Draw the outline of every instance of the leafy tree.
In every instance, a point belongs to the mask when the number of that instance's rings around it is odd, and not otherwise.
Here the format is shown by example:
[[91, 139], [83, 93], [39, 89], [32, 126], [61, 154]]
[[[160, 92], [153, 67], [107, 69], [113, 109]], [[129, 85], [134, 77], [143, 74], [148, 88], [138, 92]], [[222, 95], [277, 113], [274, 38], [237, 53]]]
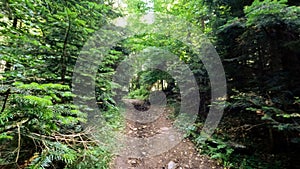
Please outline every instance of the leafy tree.
[[[299, 55], [299, 23], [299, 8], [295, 6], [290, 6], [287, 1], [278, 1], [266, 0], [262, 1], [256, 0], [251, 4], [240, 2], [243, 6], [242, 11], [237, 13], [232, 11], [233, 5], [227, 4], [230, 10], [226, 12], [229, 16], [220, 24], [215, 21], [218, 26], [214, 28], [217, 49], [223, 60], [228, 80], [229, 92], [228, 109], [232, 112], [236, 111], [245, 112], [256, 115], [263, 120], [264, 130], [269, 136], [269, 143], [266, 151], [274, 152], [284, 145], [289, 145], [296, 138], [295, 134], [299, 129], [299, 108], [294, 100], [299, 96], [299, 91], [297, 85], [300, 82], [296, 72], [299, 72], [299, 60], [297, 56]], [[245, 114], [240, 114], [241, 117], [245, 117]], [[274, 135], [278, 135], [276, 139]]]
[[[297, 56], [299, 52], [296, 46], [300, 44], [297, 37], [299, 37], [299, 19], [295, 16], [299, 15], [299, 9], [294, 6], [287, 6], [285, 1], [254, 1], [252, 5], [245, 7], [245, 18], [238, 18], [231, 21], [221, 28], [220, 35], [230, 39], [230, 35], [235, 35], [234, 41], [229, 41], [223, 46], [227, 46], [224, 55], [227, 67], [227, 71], [232, 84], [236, 89], [255, 93], [269, 99], [269, 103], [279, 108], [286, 109], [289, 105], [293, 104], [293, 98], [299, 95], [296, 85], [300, 80], [295, 73], [299, 71], [297, 66], [299, 63]], [[231, 73], [236, 71], [236, 69], [240, 70], [239, 73]], [[233, 49], [235, 52], [231, 52]]]
[[101, 1], [82, 1], [78, 3], [77, 1], [6, 1], [2, 4], [8, 7], [3, 12], [1, 25], [4, 25], [1, 36], [6, 40], [2, 47], [2, 59], [7, 61], [7, 69], [14, 69], [14, 71], [7, 72], [8, 79], [19, 79], [23, 80], [30, 79], [37, 81], [44, 81], [48, 79], [70, 84], [72, 73], [72, 65], [74, 65], [80, 50], [86, 41], [88, 37], [106, 23], [106, 16], [117, 16], [112, 12], [111, 7], [105, 4]]
[[[71, 79], [74, 65], [81, 49], [90, 36], [104, 25], [109, 18], [113, 18], [119, 15], [112, 8], [112, 4], [107, 1], [98, 0], [76, 1], [47, 1], [18, 0], [14, 1], [1, 1], [0, 24], [0, 60], [3, 60], [6, 67], [2, 76], [1, 98], [0, 131], [1, 150], [0, 165], [9, 168], [22, 167], [35, 168], [60, 167], [77, 168], [77, 166], [86, 167], [106, 168], [110, 160], [110, 155], [108, 151], [101, 147], [93, 135], [96, 132], [82, 126], [87, 120], [87, 112], [82, 112], [72, 103], [74, 96], [71, 92]], [[104, 115], [112, 126], [120, 126], [120, 120], [115, 119], [118, 113], [116, 107], [108, 101], [113, 99], [110, 85], [111, 75], [114, 69], [112, 63], [122, 56], [116, 51], [112, 50], [111, 54], [99, 68], [104, 73], [97, 77], [97, 99], [106, 101], [99, 107], [108, 112]], [[103, 76], [105, 71], [109, 75]], [[84, 161], [86, 158], [90, 162]]]

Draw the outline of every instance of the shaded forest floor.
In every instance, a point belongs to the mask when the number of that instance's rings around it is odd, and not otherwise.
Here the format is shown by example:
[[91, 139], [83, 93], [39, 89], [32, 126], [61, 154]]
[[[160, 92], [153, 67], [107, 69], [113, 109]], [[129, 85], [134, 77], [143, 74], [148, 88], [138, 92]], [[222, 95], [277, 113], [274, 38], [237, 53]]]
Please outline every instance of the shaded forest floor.
[[[189, 139], [184, 139], [178, 144], [172, 148], [167, 151], [157, 155], [153, 156], [148, 156], [137, 158], [121, 155], [116, 155], [111, 165], [111, 169], [194, 169], [198, 168], [203, 169], [209, 169], [214, 168], [219, 169], [223, 168], [215, 162], [204, 155], [200, 155], [197, 151], [195, 146]], [[153, 137], [154, 135], [167, 133], [171, 129], [173, 125], [173, 121], [169, 118], [168, 118], [172, 111], [171, 109], [165, 109], [164, 111], [155, 121], [147, 123], [140, 123], [129, 120], [126, 120], [126, 127], [124, 131], [124, 134], [133, 138], [144, 138]], [[165, 146], [164, 144], [160, 146]]]

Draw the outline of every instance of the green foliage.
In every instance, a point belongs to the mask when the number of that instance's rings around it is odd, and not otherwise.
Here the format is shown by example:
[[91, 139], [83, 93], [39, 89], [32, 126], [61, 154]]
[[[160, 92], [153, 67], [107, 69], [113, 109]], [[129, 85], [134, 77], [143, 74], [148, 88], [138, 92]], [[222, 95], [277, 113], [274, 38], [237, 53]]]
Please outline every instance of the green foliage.
[[[140, 14], [146, 13], [145, 12], [150, 10], [151, 8], [146, 2], [139, 0], [125, 0], [125, 1], [127, 5], [127, 11], [131, 13]], [[151, 2], [150, 0], [149, 2]]]
[[170, 14], [179, 17], [181, 17], [189, 22], [201, 27], [203, 32], [207, 32], [207, 33], [211, 31], [211, 29], [209, 25], [210, 20], [213, 19], [213, 15], [208, 9], [203, 0], [195, 1], [180, 0], [174, 1], [158, 0], [154, 0], [154, 8], [156, 12], [158, 12]]
[[55, 161], [62, 161], [66, 163], [71, 165], [76, 159], [77, 157], [77, 152], [71, 149], [71, 148], [64, 144], [57, 142], [46, 142], [47, 148], [48, 149], [43, 150], [41, 154], [36, 158], [33, 160], [29, 167], [31, 169], [41, 168], [45, 168], [50, 167], [52, 162]]
[[[14, 1], [0, 1], [0, 11], [0, 60], [6, 61], [4, 70], [1, 74], [2, 83], [10, 87], [1, 88], [1, 103], [3, 110], [0, 115], [0, 142], [1, 146], [0, 165], [7, 165], [9, 169], [13, 164], [26, 166], [30, 164], [30, 168], [45, 168], [62, 166], [76, 169], [75, 163], [80, 163], [81, 169], [86, 167], [107, 168], [110, 154], [100, 146], [95, 144], [92, 136], [84, 131], [82, 126], [87, 120], [87, 112], [81, 112], [78, 107], [72, 104], [74, 96], [71, 91], [70, 85], [74, 65], [81, 49], [90, 36], [102, 26], [106, 24], [107, 20], [119, 15], [112, 10], [111, 1], [93, 0], [76, 1], [22, 0]], [[106, 111], [106, 118], [114, 128], [119, 128], [120, 124], [118, 110], [114, 105], [112, 89], [115, 85], [110, 83], [115, 67], [114, 63], [122, 57], [122, 53], [112, 50], [110, 54], [99, 67], [99, 73], [96, 84], [97, 101], [102, 102], [100, 106], [101, 110]], [[97, 159], [98, 157], [106, 160]]]
[[[74, 106], [66, 104], [62, 104], [62, 100], [66, 101], [70, 100], [69, 91], [69, 87], [64, 85], [56, 84], [42, 84], [40, 85], [36, 83], [27, 84], [19, 83], [15, 83], [12, 92], [11, 98], [9, 101], [9, 107], [5, 109], [5, 110], [1, 116], [1, 124], [4, 125], [4, 124], [8, 125], [12, 119], [12, 121], [19, 119], [28, 119], [28, 128], [36, 129], [43, 133], [44, 132], [49, 132], [53, 129], [58, 129], [56, 121], [65, 121], [67, 118], [69, 121], [65, 123], [71, 124], [71, 122], [75, 124], [84, 119], [84, 114], [78, 112]], [[66, 115], [72, 115], [77, 117], [63, 117]], [[41, 121], [36, 121], [37, 119], [41, 119]]]
[[9, 80], [20, 80], [24, 81], [32, 80], [36, 81], [47, 80], [54, 82], [60, 81], [66, 83], [70, 83], [74, 63], [80, 51], [88, 37], [106, 23], [106, 17], [113, 17], [117, 15], [111, 10], [111, 6], [105, 4], [102, 0], [90, 1], [50, 1], [48, 0], [44, 1], [40, 0], [36, 1], [31, 0], [25, 1], [18, 0], [16, 1], [4, 1], [3, 3], [6, 8], [2, 13], [6, 16], [0, 22], [4, 25], [0, 30], [0, 36], [6, 41], [1, 46], [0, 59], [8, 62], [7, 66], [10, 71], [5, 72], [5, 77]]
[[173, 80], [171, 76], [167, 73], [160, 70], [151, 70], [143, 72], [140, 76], [141, 76], [140, 83], [144, 86], [146, 87], [151, 86], [155, 83], [159, 81], [166, 80], [164, 81], [171, 82]]
[[[27, 84], [16, 82], [12, 91], [11, 99], [9, 99], [9, 105], [1, 115], [0, 117], [1, 121], [0, 128], [0, 140], [4, 145], [17, 137], [18, 127], [20, 127], [20, 131], [21, 137], [24, 142], [30, 142], [31, 139], [35, 140], [35, 144], [42, 144], [42, 145], [32, 158], [29, 168], [46, 168], [50, 166], [55, 165], [59, 162], [67, 168], [107, 168], [111, 157], [108, 151], [103, 148], [102, 145], [97, 145], [93, 142], [88, 142], [83, 145], [65, 143], [64, 140], [69, 139], [76, 142], [76, 138], [72, 138], [72, 135], [68, 136], [71, 138], [65, 138], [59, 134], [55, 136], [52, 134], [57, 133], [73, 133], [75, 132], [79, 137], [83, 131], [78, 122], [86, 122], [86, 114], [78, 111], [76, 107], [68, 102], [73, 95], [70, 95], [68, 86], [59, 84], [39, 84], [35, 83]], [[109, 125], [116, 130], [122, 127], [122, 123], [121, 116], [118, 109], [112, 107], [104, 113], [104, 116]], [[92, 140], [93, 136], [83, 135], [81, 138]], [[5, 163], [9, 163], [9, 159], [4, 159]], [[22, 154], [22, 157], [26, 158], [26, 154]], [[8, 149], [13, 145], [8, 145]], [[78, 140], [83, 142], [85, 140]]]
[[226, 143], [220, 139], [212, 138], [205, 141], [203, 141], [204, 139], [200, 137], [202, 136], [197, 136], [197, 138], [195, 138], [195, 141], [197, 146], [200, 150], [202, 152], [209, 155], [211, 158], [219, 160], [225, 167], [233, 167], [234, 165], [232, 162], [232, 156], [234, 151], [235, 150]]
[[143, 87], [132, 91], [128, 94], [128, 98], [136, 99], [145, 100], [149, 98], [150, 92], [150, 91]]
[[300, 11], [298, 7], [294, 6], [288, 7], [287, 2], [287, 0], [279, 0], [281, 1], [273, 0], [265, 0], [263, 1], [255, 0], [252, 4], [251, 6], [246, 6], [244, 10], [245, 13], [247, 18], [247, 25], [252, 26], [250, 25], [255, 25], [259, 28], [264, 27], [269, 27], [273, 25], [283, 24], [281, 23], [283, 22], [298, 22], [297, 16], [297, 14], [298, 16]]
[[120, 111], [119, 108], [111, 106], [107, 111], [103, 112], [103, 116], [108, 124], [114, 131], [118, 130], [122, 130], [120, 129], [124, 128], [124, 119], [121, 117], [123, 117], [121, 113], [121, 109]]
[[84, 150], [79, 156], [81, 159], [79, 162], [71, 164], [65, 168], [69, 169], [87, 169], [85, 168], [94, 169], [105, 169], [109, 168], [109, 164], [112, 158], [110, 153], [104, 149], [100, 147], [96, 146], [92, 147], [91, 146], [88, 150]]
[[35, 155], [39, 157], [34, 158], [34, 159], [28, 168], [32, 169], [41, 168], [47, 168], [51, 166], [53, 161], [61, 161], [68, 165], [63, 168], [70, 169], [82, 169], [86, 168], [97, 169], [104, 169], [108, 168], [108, 165], [111, 159], [109, 152], [103, 149], [99, 146], [88, 147], [87, 149], [82, 149], [81, 151], [75, 150], [74, 150], [70, 147], [64, 144], [56, 142], [52, 143], [50, 141], [47, 145], [49, 149], [45, 149], [42, 153], [41, 155], [37, 154]]
[[[69, 103], [71, 95], [68, 86], [59, 84], [37, 84], [39, 83], [24, 84], [17, 81], [11, 89], [11, 93], [6, 107], [0, 116], [0, 127], [1, 139], [4, 144], [12, 139], [17, 137], [17, 133], [21, 134], [21, 138], [28, 141], [28, 136], [33, 135], [45, 135], [45, 137], [49, 136], [54, 132], [61, 132], [65, 130], [69, 127], [78, 125], [80, 122], [84, 122], [86, 115], [81, 112], [79, 112], [75, 106]], [[55, 160], [59, 160], [55, 157], [61, 155], [56, 148], [55, 150], [51, 149], [47, 149], [47, 157], [42, 154], [40, 158], [49, 162]], [[57, 142], [52, 142], [48, 140], [49, 146], [57, 147], [56, 145], [66, 146]], [[64, 160], [70, 160], [67, 154]], [[82, 129], [77, 129], [78, 133]]]
[[[195, 135], [197, 137], [194, 137], [194, 141], [197, 146], [197, 147], [201, 153], [209, 155], [212, 158], [217, 160], [226, 168], [250, 169], [257, 168], [264, 169], [279, 168], [277, 169], [282, 168], [282, 164], [279, 158], [276, 162], [275, 159], [271, 164], [267, 161], [264, 161], [264, 160], [261, 153], [246, 154], [239, 152], [241, 148], [239, 145], [234, 145], [234, 143], [232, 143], [226, 138], [219, 136], [215, 135], [211, 137], [208, 139], [203, 139], [203, 137]], [[247, 149], [243, 151], [251, 151]]]
[[[299, 65], [295, 58], [298, 50], [290, 49], [294, 47], [287, 48], [286, 44], [297, 44], [299, 33], [299, 8], [295, 6], [288, 6], [286, 1], [266, 0], [262, 1], [256, 0], [250, 5], [244, 7], [244, 16], [232, 20], [220, 27], [219, 38], [223, 40], [218, 42], [224, 48], [221, 52], [223, 55], [228, 76], [229, 82], [232, 86], [231, 99], [228, 104], [230, 109], [239, 110], [246, 110], [254, 112], [264, 120], [268, 125], [284, 132], [291, 131], [297, 131], [299, 127], [298, 122], [298, 111], [299, 107], [295, 104], [292, 98], [299, 95], [297, 88], [298, 87], [286, 82], [291, 80], [299, 83], [299, 79], [295, 73], [299, 70], [293, 69], [291, 64]], [[287, 107], [293, 107], [292, 109]]]
[[[247, 93], [237, 92], [237, 95], [232, 95], [231, 98], [232, 99], [230, 103], [228, 103], [229, 108], [236, 108], [240, 109], [254, 112], [261, 117], [262, 120], [266, 120], [268, 124], [277, 129], [280, 130], [285, 131], [283, 130], [290, 131], [288, 130], [297, 131], [300, 129], [299, 123], [298, 125], [297, 120], [298, 122], [300, 116], [298, 112], [288, 112], [281, 109], [280, 107], [283, 107], [283, 105], [275, 104], [276, 100], [276, 98], [265, 98], [254, 93]], [[294, 103], [295, 104], [299, 103], [298, 102], [297, 97]]]

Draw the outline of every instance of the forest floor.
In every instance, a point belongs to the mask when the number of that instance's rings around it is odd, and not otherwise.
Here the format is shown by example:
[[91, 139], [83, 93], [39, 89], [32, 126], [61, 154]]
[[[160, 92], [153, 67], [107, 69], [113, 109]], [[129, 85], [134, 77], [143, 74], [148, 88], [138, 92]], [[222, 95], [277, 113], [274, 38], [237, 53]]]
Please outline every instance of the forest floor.
[[[204, 155], [200, 155], [197, 151], [195, 145], [191, 141], [187, 139], [183, 139], [177, 144], [173, 147], [165, 152], [159, 154], [154, 156], [136, 157], [132, 157], [124, 155], [116, 155], [111, 165], [110, 169], [213, 169], [221, 169], [222, 167], [208, 157]], [[173, 125], [173, 121], [168, 117], [172, 112], [172, 108], [166, 108], [156, 120], [152, 122], [146, 123], [140, 123], [129, 120], [126, 120], [126, 127], [123, 134], [132, 138], [145, 138], [152, 137], [155, 135], [164, 133], [171, 129]], [[165, 146], [164, 144], [160, 146]]]

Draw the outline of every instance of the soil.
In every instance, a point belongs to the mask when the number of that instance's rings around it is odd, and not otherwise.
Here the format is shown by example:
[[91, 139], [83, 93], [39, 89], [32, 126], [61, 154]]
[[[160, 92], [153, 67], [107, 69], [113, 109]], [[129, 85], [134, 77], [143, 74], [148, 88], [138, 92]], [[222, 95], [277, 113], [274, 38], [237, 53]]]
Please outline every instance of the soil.
[[[129, 155], [124, 155], [123, 153], [117, 154], [113, 160], [110, 168], [113, 169], [219, 169], [224, 168], [216, 163], [218, 162], [212, 160], [208, 157], [204, 155], [200, 155], [195, 146], [189, 139], [184, 139], [177, 142], [179, 143], [166, 151], [153, 156], [148, 156], [144, 154], [146, 156], [133, 157]], [[168, 118], [173, 109], [166, 107], [159, 117], [158, 115], [157, 120], [146, 123], [141, 123], [131, 120], [126, 119], [126, 126], [125, 130], [123, 134], [131, 138], [140, 138], [145, 139], [153, 137], [162, 134], [172, 129], [173, 121], [169, 118]], [[135, 100], [127, 100], [128, 103], [134, 104]], [[128, 146], [126, 150], [126, 144], [124, 151], [130, 151], [131, 147]], [[136, 105], [128, 110], [132, 111], [137, 111], [133, 110]]]

